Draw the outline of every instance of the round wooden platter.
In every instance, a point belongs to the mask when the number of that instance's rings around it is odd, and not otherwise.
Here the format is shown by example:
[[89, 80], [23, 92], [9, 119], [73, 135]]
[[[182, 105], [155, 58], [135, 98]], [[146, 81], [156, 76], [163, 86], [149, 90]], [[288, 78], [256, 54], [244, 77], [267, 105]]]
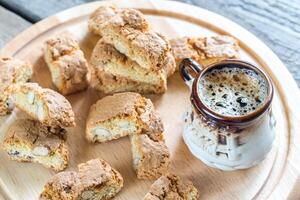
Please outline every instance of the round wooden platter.
[[[87, 26], [88, 15], [100, 5], [106, 4], [139, 9], [147, 16], [154, 29], [170, 38], [181, 36], [205, 36], [217, 34], [230, 34], [239, 40], [243, 59], [254, 62], [260, 66], [271, 76], [276, 89], [273, 110], [277, 121], [276, 134], [276, 140], [272, 150], [262, 163], [250, 169], [231, 172], [226, 172], [207, 167], [200, 161], [193, 157], [182, 140], [182, 117], [189, 104], [189, 90], [180, 79], [178, 74], [173, 75], [168, 81], [168, 91], [162, 95], [150, 95], [165, 125], [166, 142], [172, 154], [172, 171], [192, 181], [201, 193], [201, 199], [275, 199], [300, 199], [300, 148], [300, 121], [298, 116], [300, 112], [300, 95], [297, 85], [288, 71], [283, 64], [273, 52], [257, 38], [241, 27], [227, 19], [206, 10], [177, 2], [167, 1], [138, 1], [120, 0], [107, 2], [95, 2], [75, 7], [48, 18], [36, 24], [16, 37], [1, 50], [0, 54], [6, 54], [30, 61], [34, 66], [35, 74], [33, 80], [43, 86], [53, 88], [49, 72], [43, 59], [42, 52], [43, 42], [48, 38], [56, 34], [67, 31], [71, 32], [79, 39], [81, 47], [85, 53], [86, 59], [90, 57], [91, 52], [98, 39], [95, 35], [88, 33]], [[68, 143], [70, 147], [70, 162], [67, 170], [76, 169], [77, 164], [81, 163], [93, 158], [100, 157], [104, 159], [121, 172], [124, 178], [124, 187], [115, 199], [131, 200], [143, 198], [153, 181], [146, 181], [137, 179], [131, 165], [132, 160], [129, 139], [124, 138], [103, 144], [89, 144], [84, 137], [86, 118], [90, 105], [103, 96], [99, 93], [90, 88], [87, 91], [67, 96], [76, 114], [77, 127], [68, 130]], [[36, 199], [41, 191], [44, 184], [55, 172], [36, 164], [11, 161], [1, 149], [0, 154], [0, 191], [5, 199]], [[9, 120], [2, 118], [1, 137], [3, 137]]]

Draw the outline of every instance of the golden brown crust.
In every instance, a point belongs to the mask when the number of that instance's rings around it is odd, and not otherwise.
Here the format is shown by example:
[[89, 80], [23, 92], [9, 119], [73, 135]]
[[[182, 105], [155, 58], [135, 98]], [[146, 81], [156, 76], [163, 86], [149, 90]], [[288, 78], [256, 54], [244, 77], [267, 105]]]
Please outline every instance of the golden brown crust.
[[[42, 123], [49, 126], [53, 126], [66, 127], [75, 126], [75, 117], [71, 106], [67, 99], [63, 96], [56, 92], [50, 89], [40, 87], [37, 83], [24, 83], [26, 84], [17, 85], [12, 88], [12, 99], [15, 105], [20, 109], [28, 114], [33, 118], [40, 121]], [[23, 104], [26, 100], [28, 104], [32, 104], [31, 99], [27, 98], [28, 99], [20, 99], [18, 95], [21, 94], [25, 96], [30, 94], [33, 93], [33, 105], [36, 101], [37, 105], [39, 100], [42, 105], [41, 109], [43, 110], [44, 115], [41, 119], [39, 116], [39, 113], [31, 110]]]
[[174, 67], [174, 58], [171, 52], [169, 52], [166, 56], [165, 63], [163, 64], [164, 66], [160, 69], [156, 70], [152, 69], [146, 69], [142, 67], [136, 62], [132, 60], [125, 55], [119, 52], [113, 45], [105, 43], [104, 39], [99, 39], [99, 40], [93, 50], [90, 63], [94, 65], [94, 67], [99, 68], [103, 68], [101, 69], [105, 70], [105, 63], [110, 63], [108, 62], [116, 63], [116, 64], [124, 66], [124, 68], [134, 68], [134, 70], [138, 72], [143, 74], [150, 73], [157, 74], [158, 78], [162, 73], [164, 75], [163, 78], [167, 78], [169, 76], [174, 73], [175, 68]]
[[66, 130], [56, 127], [58, 128], [48, 127], [50, 126], [45, 126], [39, 122], [29, 119], [20, 119], [15, 122], [10, 128], [7, 134], [7, 135], [6, 139], [19, 140], [23, 140], [29, 142], [33, 148], [41, 145], [47, 147], [47, 149], [51, 152], [49, 153], [56, 151], [60, 146], [62, 142], [62, 140], [65, 140], [66, 135], [65, 137]]
[[93, 78], [93, 83], [92, 83], [95, 88], [96, 89], [101, 91], [105, 93], [106, 94], [111, 94], [121, 92], [136, 92], [144, 94], [154, 93], [155, 94], [160, 94], [166, 91], [166, 89], [165, 84], [163, 87], [147, 83], [145, 83], [134, 81], [130, 79], [118, 76], [113, 75], [102, 70], [97, 70], [94, 75]]
[[141, 95], [137, 93], [127, 92], [123, 93], [117, 93], [113, 95], [109, 96], [107, 96], [97, 101], [95, 104], [91, 106], [88, 118], [88, 120], [91, 125], [95, 125], [96, 124], [115, 117], [127, 115], [134, 115], [136, 102], [141, 98]]
[[[105, 33], [105, 28], [102, 35], [104, 41], [115, 46], [117, 50], [124, 54], [131, 59], [135, 61], [142, 67], [148, 69], [158, 70], [164, 68], [165, 66], [167, 53], [171, 52], [170, 46], [168, 42], [165, 38], [158, 34], [152, 31], [149, 31], [145, 33], [141, 32], [138, 30], [132, 30], [131, 28], [121, 27], [114, 27], [110, 26], [106, 26], [108, 30]], [[113, 36], [110, 36], [111, 32], [115, 32]], [[120, 43], [122, 47], [117, 46]]]
[[146, 195], [143, 200], [158, 200], [162, 199], [167, 200], [196, 200], [200, 197], [197, 190], [190, 181], [183, 181], [180, 177], [173, 174], [167, 174], [169, 175], [162, 176], [154, 182], [151, 186], [150, 190]]
[[[104, 97], [91, 106], [87, 121], [86, 130], [86, 135], [88, 140], [95, 142], [93, 136], [92, 131], [96, 126], [106, 122], [110, 122], [115, 119], [126, 119], [126, 121], [131, 121], [135, 127], [132, 131], [137, 134], [141, 132], [148, 135], [152, 139], [156, 141], [160, 141], [164, 140], [162, 132], [164, 131], [163, 125], [161, 120], [159, 116], [155, 111], [154, 107], [150, 99], [146, 99], [137, 93], [127, 92], [119, 93], [109, 96]], [[128, 135], [129, 133], [118, 136], [121, 137]], [[103, 138], [101, 141], [105, 141]]]
[[94, 159], [85, 163], [79, 164], [78, 167], [78, 174], [80, 178], [82, 184], [85, 188], [89, 187], [90, 188], [95, 187], [99, 185], [105, 184], [113, 180], [114, 181], [118, 182], [119, 185], [122, 185], [123, 179], [121, 175], [121, 174], [111, 167], [108, 163], [103, 160], [99, 159]]
[[155, 141], [150, 138], [147, 134], [136, 134], [131, 136], [131, 144], [135, 150], [132, 151], [138, 153], [133, 153], [134, 167], [136, 171], [138, 179], [154, 179], [159, 177], [168, 172], [170, 161], [170, 155], [167, 147], [164, 141]]
[[[125, 136], [129, 134], [131, 138], [132, 151], [133, 155], [133, 165], [136, 170], [138, 179], [153, 179], [158, 177], [165, 173], [168, 170], [170, 161], [170, 155], [164, 140], [164, 136], [163, 132], [164, 130], [162, 122], [158, 114], [155, 110], [151, 100], [144, 97], [137, 93], [125, 92], [127, 93], [120, 93], [105, 97], [91, 106], [89, 116], [87, 121], [86, 134], [87, 139], [92, 142], [99, 141], [101, 142]], [[125, 119], [126, 125], [125, 134], [116, 131], [108, 124], [112, 124], [114, 120], [119, 122], [123, 119]], [[132, 125], [131, 126], [127, 125], [129, 121]], [[99, 136], [95, 130], [99, 131]], [[117, 137], [113, 137], [114, 133]], [[119, 124], [114, 126], [120, 126]]]
[[[158, 91], [163, 93], [167, 88], [167, 74], [172, 73], [166, 64], [166, 71], [162, 70], [148, 70], [140, 67], [138, 64], [116, 50], [112, 45], [104, 43], [104, 42], [101, 38], [96, 45], [93, 51], [90, 62], [96, 73], [95, 75], [98, 80], [100, 80], [96, 88], [100, 89], [104, 87], [109, 85], [110, 87], [115, 86], [115, 88], [111, 91], [104, 90], [104, 92], [108, 92], [110, 93], [116, 90], [121, 91], [126, 91], [126, 89], [130, 89], [132, 91], [139, 90], [140, 86], [144, 86], [145, 92], [154, 92]], [[136, 87], [129, 87], [131, 82]], [[152, 85], [153, 87], [147, 87], [147, 85]], [[156, 90], [151, 90], [154, 86]], [[108, 76], [115, 77], [117, 78], [111, 78]], [[151, 89], [150, 91], [147, 91], [147, 89]]]
[[80, 49], [77, 40], [73, 38], [73, 36], [69, 34], [61, 34], [63, 35], [53, 37], [49, 39], [45, 42], [46, 48], [50, 53], [50, 55], [51, 61], [55, 61], [59, 59], [61, 57], [65, 55], [67, 55], [76, 50]]
[[[91, 16], [89, 22], [89, 27], [91, 31], [100, 35], [106, 43], [112, 44], [117, 50], [124, 54], [132, 60], [136, 61], [142, 68], [157, 70], [165, 68], [166, 60], [172, 63], [172, 57], [167, 54], [171, 51], [169, 43], [166, 38], [150, 29], [150, 25], [144, 17], [143, 14], [136, 10], [132, 9], [112, 8], [113, 7], [102, 6], [95, 11]], [[176, 68], [174, 64], [172, 68]], [[106, 18], [108, 20], [102, 20]]]
[[66, 94], [70, 94], [87, 88], [88, 84], [88, 80], [87, 76], [88, 72], [88, 65], [83, 53], [80, 49], [78, 42], [72, 35], [68, 34], [62, 34], [50, 39], [45, 42], [44, 54], [45, 60], [50, 70], [52, 78], [52, 81], [61, 93]]
[[67, 165], [68, 161], [68, 151], [67, 146], [65, 142], [65, 135], [66, 131], [61, 128], [54, 128], [46, 126], [36, 121], [28, 119], [19, 119], [11, 125], [8, 131], [4, 141], [3, 146], [12, 160], [22, 161], [27, 162], [34, 162], [39, 163], [47, 167], [50, 167], [57, 171], [65, 169]]
[[239, 49], [238, 42], [234, 37], [223, 35], [218, 36], [204, 37], [193, 38], [191, 37], [186, 37], [178, 38], [170, 40], [170, 42], [177, 65], [178, 66], [182, 59], [187, 58], [191, 58], [195, 60], [201, 64], [205, 67], [214, 62], [230, 58], [239, 58]]
[[78, 198], [80, 194], [83, 189], [79, 176], [76, 172], [72, 171], [69, 171], [65, 172], [61, 172], [55, 175], [48, 181], [44, 187], [44, 189], [40, 196], [39, 200], [52, 200], [56, 199], [65, 200], [74, 200]]
[[164, 72], [167, 77], [169, 77], [174, 74], [174, 73], [176, 70], [176, 62], [172, 52], [168, 52], [167, 54], [166, 52], [166, 57], [163, 64], [164, 68]]
[[130, 59], [116, 50], [113, 46], [104, 42], [101, 38], [96, 45], [93, 51], [91, 58], [90, 63], [93, 68], [95, 72], [95, 77], [96, 81], [94, 81], [95, 88], [100, 90], [106, 93], [121, 92], [130, 91], [148, 93], [161, 93], [166, 91], [167, 87], [167, 77], [174, 73], [175, 67], [174, 69], [175, 63], [172, 53], [167, 53], [165, 63], [163, 68], [158, 70], [148, 69], [143, 68], [136, 62]]
[[88, 27], [90, 31], [96, 34], [101, 35], [101, 29], [106, 25], [110, 23], [120, 26], [128, 25], [129, 26], [135, 29], [138, 29], [142, 31], [146, 31], [150, 29], [149, 24], [147, 21], [144, 17], [142, 13], [137, 10], [133, 9], [121, 9], [117, 8], [114, 6], [101, 6], [95, 10], [91, 15], [88, 23]]
[[[73, 171], [67, 172], [62, 172], [55, 175], [48, 181], [44, 187], [44, 189], [40, 196], [40, 200], [48, 200], [57, 199], [64, 200], [87, 199], [92, 199], [87, 197], [89, 195], [93, 196], [93, 192], [100, 192], [103, 187], [102, 196], [103, 199], [109, 199], [116, 195], [120, 191], [123, 186], [123, 179], [120, 173], [114, 169], [106, 162], [100, 159], [94, 159], [87, 162], [78, 165], [78, 172]], [[107, 187], [107, 190], [103, 189]], [[85, 194], [85, 192], [89, 192]]]
[[10, 113], [12, 109], [9, 103], [9, 99], [10, 93], [8, 86], [11, 86], [12, 84], [23, 83], [27, 82], [32, 76], [33, 72], [33, 68], [32, 65], [26, 62], [10, 57], [0, 56], [0, 116], [6, 115]]
[[95, 10], [90, 16], [88, 23], [88, 25], [89, 31], [95, 34], [100, 35], [99, 29], [100, 30], [104, 24], [108, 23], [111, 19], [117, 15], [117, 8], [113, 6], [101, 6]]
[[140, 128], [141, 126], [141, 131], [134, 134], [130, 135], [133, 157], [133, 164], [139, 179], [154, 179], [164, 174], [168, 171], [170, 163], [170, 154], [164, 140], [164, 133], [163, 135], [164, 128], [161, 120], [158, 114], [155, 110], [153, 105], [150, 99], [141, 98], [136, 106], [136, 110], [138, 114], [138, 123]]
[[154, 106], [150, 99], [145, 98], [141, 98], [137, 104], [136, 105], [136, 110], [138, 114], [138, 119], [139, 127], [141, 127], [141, 134], [146, 134], [151, 140], [156, 141], [164, 141], [164, 133], [163, 135], [164, 129], [163, 124], [161, 119], [158, 114], [155, 110]]
[[[137, 113], [136, 115], [135, 106], [136, 102], [141, 98], [141, 95], [137, 93], [127, 92], [125, 93], [119, 93], [109, 96], [104, 97], [91, 106], [87, 120], [86, 129], [86, 138], [91, 142], [104, 142], [109, 141], [113, 139], [117, 139], [121, 137], [126, 136], [132, 132], [137, 130], [136, 123]], [[121, 123], [124, 125], [116, 124], [116, 123]]]
[[188, 43], [189, 39], [189, 37], [183, 37], [179, 38], [171, 39], [170, 42], [172, 49], [172, 50], [177, 64], [178, 66], [182, 59], [186, 58], [190, 58], [194, 59], [198, 61], [199, 59], [199, 55], [197, 51], [193, 48], [193, 46]]

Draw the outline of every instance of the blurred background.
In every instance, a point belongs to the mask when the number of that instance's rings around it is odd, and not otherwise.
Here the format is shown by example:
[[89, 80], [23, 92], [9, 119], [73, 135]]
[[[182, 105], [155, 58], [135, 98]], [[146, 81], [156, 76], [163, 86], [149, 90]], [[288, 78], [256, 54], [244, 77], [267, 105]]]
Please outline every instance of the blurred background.
[[[239, 24], [251, 32], [263, 41], [276, 53], [289, 69], [300, 87], [300, 0], [225, 0], [177, 0], [183, 2], [204, 8], [224, 16]], [[91, 2], [91, 0], [30, 0], [0, 0], [0, 48], [13, 37], [31, 25], [51, 15], [68, 8], [84, 3]]]

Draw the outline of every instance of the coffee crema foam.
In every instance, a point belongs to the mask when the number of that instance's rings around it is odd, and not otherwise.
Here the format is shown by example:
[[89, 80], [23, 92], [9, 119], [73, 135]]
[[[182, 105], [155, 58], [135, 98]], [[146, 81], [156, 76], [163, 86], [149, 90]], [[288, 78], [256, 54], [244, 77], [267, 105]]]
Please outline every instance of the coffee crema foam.
[[268, 88], [266, 80], [260, 75], [256, 72], [250, 69], [241, 68], [233, 67], [223, 67], [225, 68], [214, 69], [208, 72], [202, 76], [199, 82], [198, 89], [201, 101], [209, 108], [215, 112], [222, 115], [229, 116], [241, 116], [246, 115], [253, 112], [263, 105], [267, 97], [268, 93]]

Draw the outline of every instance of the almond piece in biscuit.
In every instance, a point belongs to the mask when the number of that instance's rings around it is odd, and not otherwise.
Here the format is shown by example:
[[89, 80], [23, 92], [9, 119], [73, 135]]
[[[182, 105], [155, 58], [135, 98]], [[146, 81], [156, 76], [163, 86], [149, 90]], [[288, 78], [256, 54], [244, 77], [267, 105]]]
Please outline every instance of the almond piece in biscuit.
[[53, 176], [46, 184], [43, 191], [40, 196], [40, 200], [51, 200], [55, 199], [64, 200], [76, 200], [105, 199], [111, 199], [120, 191], [123, 186], [123, 179], [120, 173], [111, 167], [108, 163], [103, 160], [99, 159], [95, 159], [78, 165], [78, 172], [72, 171], [59, 173]]
[[187, 58], [191, 58], [195, 60], [200, 63], [204, 68], [211, 64], [222, 60], [234, 58], [239, 58], [239, 47], [238, 42], [234, 37], [223, 35], [219, 36], [203, 37], [196, 38], [186, 37], [178, 38], [170, 40], [170, 42], [173, 52], [177, 65], [177, 70], [182, 59]]
[[[167, 60], [173, 63], [173, 68], [175, 69], [174, 57], [171, 61], [168, 57], [172, 57], [170, 45], [166, 38], [152, 30], [148, 22], [140, 11], [134, 9], [116, 8], [109, 6], [101, 6], [90, 16], [89, 27], [91, 31], [100, 35], [106, 43], [113, 45], [118, 51], [139, 64], [143, 68], [150, 70], [155, 70], [162, 69], [165, 65]], [[103, 19], [107, 18], [107, 20]]]
[[65, 94], [69, 94], [81, 91], [87, 88], [88, 84], [88, 77], [87, 79], [88, 71], [88, 64], [86, 60], [82, 51], [81, 51], [77, 40], [73, 38], [73, 36], [69, 34], [63, 34], [50, 39], [45, 42], [44, 55], [45, 60], [49, 68], [51, 73], [52, 81], [57, 88], [60, 93]]
[[140, 98], [142, 98], [140, 94], [136, 93], [127, 92], [125, 93], [118, 93], [111, 96], [107, 96], [97, 101], [95, 104], [91, 106], [87, 121], [86, 130], [86, 137], [89, 141], [94, 142], [104, 142], [119, 138], [139, 131], [139, 128], [137, 122], [137, 113], [135, 109], [135, 105]]
[[16, 59], [9, 57], [0, 56], [0, 116], [3, 116], [8, 114], [11, 112], [12, 108], [11, 102], [9, 101], [10, 91], [8, 88], [13, 84], [24, 83], [28, 81], [32, 76], [33, 72], [33, 68], [32, 65], [26, 62]]
[[48, 168], [52, 168], [56, 171], [60, 171], [66, 168], [68, 161], [68, 151], [67, 146], [65, 142], [65, 130], [60, 128], [53, 128], [43, 125], [39, 122], [28, 119], [19, 119], [11, 125], [8, 131], [6, 138], [4, 139], [3, 146], [4, 149], [12, 160], [27, 162], [32, 162], [39, 163]]
[[50, 89], [42, 88], [36, 83], [26, 83], [24, 84], [15, 85], [12, 89], [11, 98], [14, 104], [21, 110], [28, 114], [34, 119], [48, 126], [54, 127], [58, 126], [59, 127], [66, 127], [75, 126], [75, 118], [70, 104], [66, 98], [60, 94]]
[[[114, 88], [110, 90], [108, 89], [102, 89], [103, 92], [110, 93], [124, 91], [135, 91], [139, 92], [142, 91], [146, 93], [161, 93], [166, 91], [167, 87], [167, 79], [168, 75], [172, 74], [173, 66], [172, 62], [167, 61], [163, 68], [156, 70], [150, 70], [140, 67], [140, 65], [119, 52], [111, 45], [104, 42], [101, 38], [96, 45], [93, 51], [90, 62], [94, 70], [99, 81], [99, 86], [95, 87], [101, 89], [107, 87]], [[128, 83], [132, 83], [136, 87], [131, 87]], [[109, 75], [113, 78], [105, 78], [109, 76]], [[127, 82], [127, 84], [122, 84], [123, 82]]]
[[197, 190], [190, 181], [182, 181], [180, 177], [173, 174], [167, 174], [169, 175], [162, 176], [153, 183], [149, 191], [144, 198], [144, 200], [192, 200], [196, 200], [200, 197]]

